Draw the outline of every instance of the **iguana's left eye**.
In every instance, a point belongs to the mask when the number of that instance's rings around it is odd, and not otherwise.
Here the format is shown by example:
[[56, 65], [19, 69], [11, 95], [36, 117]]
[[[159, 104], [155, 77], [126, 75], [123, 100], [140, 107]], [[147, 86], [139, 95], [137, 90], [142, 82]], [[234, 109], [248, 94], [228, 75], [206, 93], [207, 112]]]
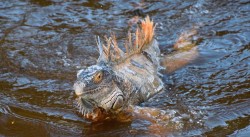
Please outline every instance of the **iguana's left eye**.
[[101, 71], [99, 72], [98, 72], [94, 75], [93, 82], [96, 83], [96, 84], [101, 82], [103, 78], [103, 72]]

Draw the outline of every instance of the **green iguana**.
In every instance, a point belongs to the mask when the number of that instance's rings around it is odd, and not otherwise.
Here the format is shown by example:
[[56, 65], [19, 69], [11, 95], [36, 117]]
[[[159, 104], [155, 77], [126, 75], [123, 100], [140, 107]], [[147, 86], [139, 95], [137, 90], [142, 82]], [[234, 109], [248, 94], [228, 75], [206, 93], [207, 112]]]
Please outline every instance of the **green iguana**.
[[119, 115], [128, 110], [130, 106], [136, 105], [147, 100], [164, 89], [164, 86], [162, 81], [158, 74], [160, 67], [160, 50], [158, 46], [158, 43], [154, 37], [154, 31], [155, 27], [153, 21], [152, 22], [148, 16], [141, 23], [135, 32], [135, 36], [134, 40], [129, 32], [127, 41], [124, 45], [126, 52], [123, 52], [118, 46], [115, 35], [113, 35], [109, 38], [105, 37], [106, 41], [105, 45], [100, 42], [99, 36], [97, 39], [97, 43], [100, 55], [96, 65], [89, 66], [88, 68], [80, 70], [77, 75], [77, 79], [74, 85], [75, 94], [77, 95], [78, 106], [80, 111], [85, 118], [95, 121], [112, 117], [113, 118], [119, 117]]

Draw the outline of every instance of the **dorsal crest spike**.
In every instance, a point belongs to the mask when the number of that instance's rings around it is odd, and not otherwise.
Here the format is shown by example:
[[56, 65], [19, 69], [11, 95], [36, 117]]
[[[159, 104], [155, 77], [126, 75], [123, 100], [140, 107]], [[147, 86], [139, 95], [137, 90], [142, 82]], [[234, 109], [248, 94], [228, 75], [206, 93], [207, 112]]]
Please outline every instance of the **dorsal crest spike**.
[[101, 41], [100, 40], [99, 36], [97, 36], [95, 37], [98, 48], [99, 53], [99, 57], [97, 61], [97, 62], [101, 62], [102, 61], [106, 62], [104, 55], [104, 52]]
[[107, 63], [112, 64], [117, 64], [122, 62], [128, 58], [135, 54], [139, 54], [140, 53], [149, 46], [153, 39], [155, 34], [154, 31], [155, 29], [154, 22], [150, 20], [149, 16], [148, 16], [143, 20], [142, 20], [140, 25], [137, 27], [134, 40], [133, 41], [132, 35], [129, 31], [128, 36], [128, 37], [126, 42], [125, 42], [124, 46], [126, 50], [126, 53], [123, 52], [119, 47], [117, 42], [116, 37], [114, 33], [111, 33], [111, 37], [109, 37], [109, 38], [105, 36], [106, 45], [102, 44], [100, 41], [99, 37], [97, 37], [97, 44], [99, 49], [100, 55], [99, 59], [100, 58], [106, 61]]

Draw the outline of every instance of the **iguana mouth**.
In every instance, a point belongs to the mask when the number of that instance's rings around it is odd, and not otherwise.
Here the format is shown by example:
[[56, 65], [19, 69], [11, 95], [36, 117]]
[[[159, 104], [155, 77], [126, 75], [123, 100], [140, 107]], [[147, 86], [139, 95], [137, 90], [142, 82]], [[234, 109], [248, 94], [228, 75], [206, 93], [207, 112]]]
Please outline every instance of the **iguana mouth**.
[[100, 115], [104, 115], [103, 116], [108, 114], [117, 113], [121, 111], [123, 107], [124, 100], [124, 96], [121, 94], [117, 93], [112, 97], [108, 99], [111, 99], [107, 101], [104, 106], [97, 106], [95, 102], [90, 100], [85, 99], [81, 97], [78, 97], [77, 100], [77, 104], [79, 108], [79, 112], [81, 113], [83, 117], [91, 119], [95, 119], [96, 117], [100, 117]]

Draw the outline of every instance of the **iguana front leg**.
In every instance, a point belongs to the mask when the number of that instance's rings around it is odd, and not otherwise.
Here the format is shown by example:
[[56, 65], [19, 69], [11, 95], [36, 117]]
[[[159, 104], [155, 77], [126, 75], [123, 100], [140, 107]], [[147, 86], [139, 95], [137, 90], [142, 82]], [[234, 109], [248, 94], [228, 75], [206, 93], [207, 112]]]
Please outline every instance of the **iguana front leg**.
[[197, 45], [197, 41], [195, 38], [197, 34], [197, 27], [187, 31], [183, 32], [178, 39], [173, 48], [174, 48], [175, 51], [170, 54], [166, 56], [161, 60], [161, 64], [165, 69], [167, 73], [170, 73], [186, 65], [197, 58], [199, 54], [198, 51]]

